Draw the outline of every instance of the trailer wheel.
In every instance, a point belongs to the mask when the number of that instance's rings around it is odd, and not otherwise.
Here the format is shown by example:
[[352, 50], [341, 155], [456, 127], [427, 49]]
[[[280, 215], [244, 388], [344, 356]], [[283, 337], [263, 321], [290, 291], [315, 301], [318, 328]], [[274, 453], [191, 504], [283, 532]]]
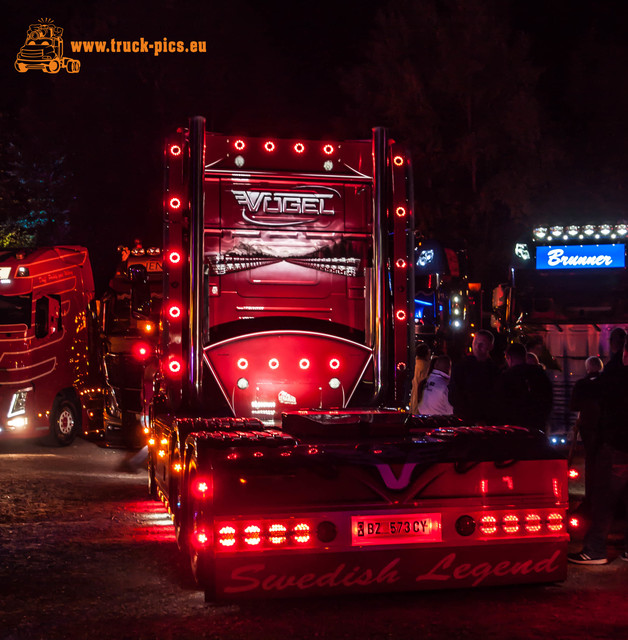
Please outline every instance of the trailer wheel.
[[14, 66], [15, 68], [18, 72], [23, 73], [27, 71], [27, 68], [25, 64], [15, 61]]
[[78, 73], [80, 69], [80, 61], [76, 60], [69, 60], [67, 64], [66, 69], [68, 73]]
[[74, 403], [67, 400], [63, 400], [55, 404], [51, 419], [51, 432], [56, 442], [61, 446], [67, 446], [73, 442], [79, 430], [78, 411]]

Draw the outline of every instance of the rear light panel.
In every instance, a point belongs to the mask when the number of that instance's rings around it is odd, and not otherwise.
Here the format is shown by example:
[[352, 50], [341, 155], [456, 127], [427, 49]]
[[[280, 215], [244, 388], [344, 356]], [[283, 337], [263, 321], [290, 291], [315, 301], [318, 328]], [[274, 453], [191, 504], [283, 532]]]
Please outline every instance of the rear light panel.
[[218, 522], [215, 526], [215, 551], [228, 551], [232, 552], [254, 550], [262, 551], [272, 549], [293, 549], [310, 548], [323, 545], [315, 536], [315, 525], [311, 519], [279, 519], [244, 520], [240, 521]]
[[559, 510], [536, 509], [538, 510], [517, 510], [501, 512], [487, 512], [475, 518], [477, 529], [476, 533], [482, 539], [539, 536], [548, 536], [565, 533], [566, 526], [564, 513]]

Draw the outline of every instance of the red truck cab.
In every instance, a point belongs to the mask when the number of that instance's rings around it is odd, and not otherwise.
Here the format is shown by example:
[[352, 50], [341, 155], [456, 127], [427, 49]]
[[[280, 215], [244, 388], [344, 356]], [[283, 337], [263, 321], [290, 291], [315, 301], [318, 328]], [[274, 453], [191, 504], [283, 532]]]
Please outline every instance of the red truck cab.
[[[21, 438], [42, 436], [50, 433], [59, 445], [69, 445], [81, 430], [84, 418], [89, 419], [87, 406], [92, 395], [89, 389], [88, 305], [94, 296], [94, 282], [87, 250], [79, 246], [57, 246], [44, 248], [13, 250], [0, 252], [0, 438], [15, 437]], [[83, 403], [87, 407], [83, 417]]]

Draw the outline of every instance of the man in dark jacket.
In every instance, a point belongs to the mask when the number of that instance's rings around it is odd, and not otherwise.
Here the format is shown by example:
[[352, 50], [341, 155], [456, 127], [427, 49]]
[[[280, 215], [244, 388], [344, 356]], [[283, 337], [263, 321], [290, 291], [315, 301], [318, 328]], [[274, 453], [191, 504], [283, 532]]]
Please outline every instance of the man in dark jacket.
[[493, 386], [498, 373], [498, 367], [490, 357], [490, 353], [494, 343], [494, 338], [490, 331], [480, 330], [474, 337], [472, 345], [472, 355], [466, 356], [454, 365], [450, 380], [448, 398], [453, 407], [454, 415], [470, 422], [489, 423], [492, 414], [493, 394]]
[[[621, 498], [628, 504], [628, 345], [624, 345], [621, 368], [605, 368], [600, 378], [600, 400], [601, 414], [599, 422], [601, 444], [595, 459], [595, 471], [592, 495], [592, 518], [590, 526], [584, 537], [584, 547], [580, 553], [568, 554], [568, 559], [571, 563], [590, 565], [607, 564], [606, 541], [614, 519], [615, 510]], [[622, 560], [628, 561], [628, 522], [625, 533], [625, 549], [620, 556]]]
[[521, 343], [513, 343], [506, 348], [505, 355], [508, 368], [501, 372], [495, 383], [495, 422], [499, 424], [511, 424], [531, 428], [544, 430], [552, 407], [552, 385], [541, 365], [530, 364], [526, 363], [526, 349]]

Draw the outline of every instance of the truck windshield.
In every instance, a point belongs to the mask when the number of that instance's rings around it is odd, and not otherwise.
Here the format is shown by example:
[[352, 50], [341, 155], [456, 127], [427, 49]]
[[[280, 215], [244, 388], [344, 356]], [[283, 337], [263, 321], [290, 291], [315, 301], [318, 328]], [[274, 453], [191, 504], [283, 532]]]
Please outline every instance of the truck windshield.
[[0, 296], [0, 325], [6, 325], [23, 324], [30, 328], [31, 324], [31, 318], [32, 304], [30, 295], [24, 295], [20, 296]]

